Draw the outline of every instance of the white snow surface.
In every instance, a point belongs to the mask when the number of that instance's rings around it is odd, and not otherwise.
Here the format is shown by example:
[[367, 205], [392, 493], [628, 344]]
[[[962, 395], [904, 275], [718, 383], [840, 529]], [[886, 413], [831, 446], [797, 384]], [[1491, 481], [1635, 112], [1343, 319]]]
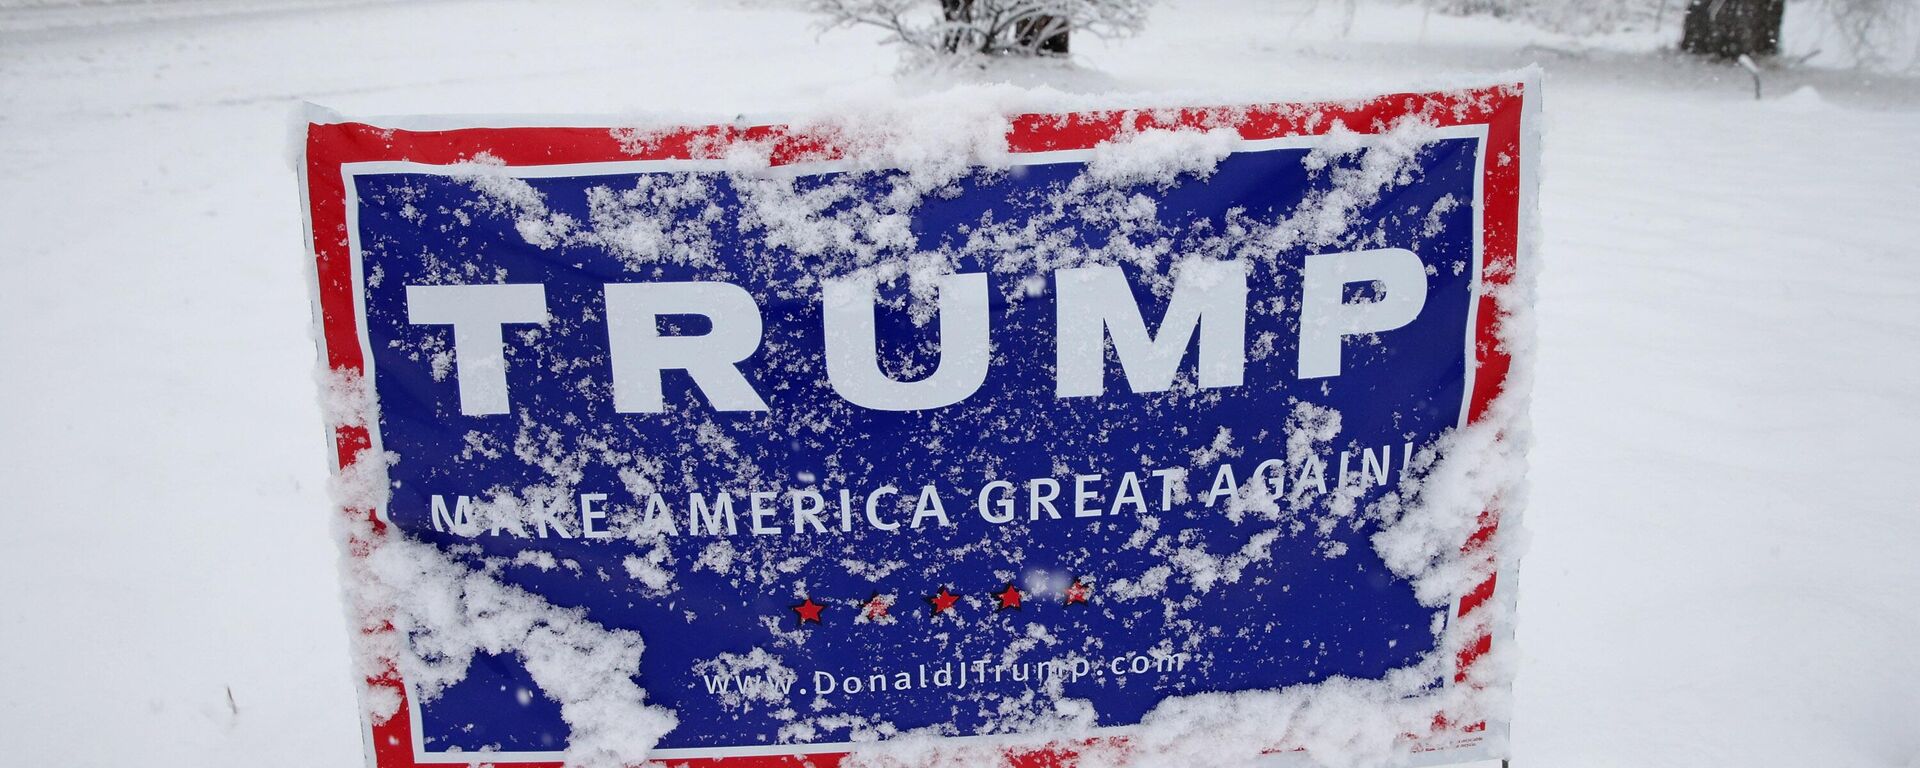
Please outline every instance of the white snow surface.
[[[6, 402], [0, 631], [0, 764], [80, 766], [354, 765], [361, 748], [325, 474], [330, 458], [313, 383], [306, 261], [286, 126], [300, 99], [354, 113], [615, 113], [711, 122], [738, 114], [809, 113], [997, 78], [1073, 93], [1192, 93], [1259, 101], [1418, 87], [1444, 72], [1497, 72], [1538, 60], [1547, 70], [1544, 269], [1540, 274], [1527, 553], [1521, 588], [1513, 745], [1519, 766], [1920, 766], [1920, 667], [1906, 641], [1920, 631], [1920, 495], [1902, 448], [1920, 427], [1920, 279], [1919, 82], [1822, 69], [1770, 72], [1758, 103], [1744, 72], [1670, 58], [1633, 39], [1596, 48], [1489, 20], [1426, 15], [1417, 6], [1360, 5], [1349, 27], [1344, 11], [1286, 2], [1191, 0], [1163, 5], [1142, 37], [1112, 43], [1076, 39], [1077, 63], [895, 76], [894, 55], [863, 32], [816, 33], [812, 19], [776, 2], [410, 3], [179, 1], [142, 7], [0, 9], [0, 190], [0, 402]], [[353, 393], [328, 381], [335, 405]]]

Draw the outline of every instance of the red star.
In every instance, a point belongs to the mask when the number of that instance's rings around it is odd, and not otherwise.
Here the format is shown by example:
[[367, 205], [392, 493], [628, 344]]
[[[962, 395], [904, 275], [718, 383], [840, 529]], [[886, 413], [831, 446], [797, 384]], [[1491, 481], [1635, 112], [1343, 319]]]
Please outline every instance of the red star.
[[1008, 609], [1022, 609], [1022, 595], [1018, 589], [1009, 583], [1003, 590], [995, 595], [999, 601], [995, 612]]
[[816, 603], [809, 597], [800, 604], [790, 607], [798, 616], [799, 624], [803, 626], [809, 622], [817, 624], [821, 623], [821, 614], [824, 606]]
[[943, 586], [937, 594], [926, 598], [932, 605], [933, 614], [937, 615], [946, 612], [959, 602], [959, 596], [952, 593]]
[[1087, 604], [1091, 593], [1091, 587], [1076, 579], [1065, 591], [1065, 605]]
[[887, 617], [891, 603], [876, 593], [865, 605], [863, 609], [864, 616], [871, 620]]

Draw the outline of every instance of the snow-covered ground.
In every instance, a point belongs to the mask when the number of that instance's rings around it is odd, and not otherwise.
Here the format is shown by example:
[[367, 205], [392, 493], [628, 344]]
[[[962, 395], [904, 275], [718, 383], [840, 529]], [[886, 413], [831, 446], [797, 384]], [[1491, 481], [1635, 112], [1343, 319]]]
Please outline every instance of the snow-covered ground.
[[[1080, 65], [1010, 71], [1013, 80], [1074, 90], [1223, 92], [1265, 98], [1403, 87], [1446, 73], [1499, 71], [1537, 61], [1547, 69], [1545, 224], [1529, 548], [1522, 583], [1515, 746], [1518, 766], [1920, 766], [1920, 555], [1920, 490], [1909, 454], [1920, 416], [1920, 81], [1831, 70], [1770, 72], [1758, 103], [1744, 73], [1660, 55], [1651, 37], [1617, 36], [1599, 45], [1492, 22], [1423, 14], [1418, 6], [1361, 6], [1348, 32], [1342, 4], [1188, 0], [1163, 6], [1145, 36], [1115, 43], [1076, 40]], [[774, 2], [595, 2], [251, 3], [182, 0], [117, 8], [0, 7], [0, 320], [0, 681], [0, 765], [341, 766], [361, 759], [327, 510], [297, 191], [287, 158], [290, 113], [302, 98], [359, 114], [438, 112], [683, 113], [695, 119], [818, 108], [845, 99], [931, 87], [935, 77], [894, 78], [893, 56], [865, 33], [817, 33], [811, 19]]]

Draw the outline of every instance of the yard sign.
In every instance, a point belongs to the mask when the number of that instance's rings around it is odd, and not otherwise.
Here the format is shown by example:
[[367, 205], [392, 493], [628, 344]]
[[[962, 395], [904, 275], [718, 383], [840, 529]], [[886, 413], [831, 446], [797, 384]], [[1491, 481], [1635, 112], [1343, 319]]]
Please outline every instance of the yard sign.
[[[1090, 704], [1095, 733], [1119, 738], [1164, 700], [1196, 693], [1285, 689], [1338, 677], [1377, 679], [1434, 651], [1440, 628], [1492, 603], [1496, 578], [1433, 607], [1374, 553], [1367, 515], [1323, 526], [1335, 504], [1363, 510], [1394, 490], [1446, 432], [1483, 418], [1508, 379], [1501, 287], [1516, 274], [1529, 154], [1521, 120], [1536, 95], [1520, 83], [1341, 102], [1008, 115], [1005, 153], [977, 172], [953, 174], [898, 217], [860, 217], [912, 174], [848, 162], [843, 133], [750, 123], [635, 132], [614, 125], [312, 121], [303, 165], [325, 366], [367, 379], [377, 407], [331, 431], [341, 471], [386, 451], [389, 499], [371, 514], [374, 536], [410, 536], [472, 566], [492, 559], [503, 582], [645, 640], [636, 682], [679, 720], [652, 755], [673, 762], [832, 765], [858, 741], [929, 727], [953, 738], [999, 738], [1060, 700]], [[397, 712], [368, 722], [371, 758], [380, 768], [483, 760], [502, 767], [558, 764], [568, 723], [514, 654], [478, 655], [461, 680], [425, 696], [398, 664], [370, 677], [371, 690], [401, 697]], [[1374, 147], [1329, 155], [1324, 148], [1388, 130], [1410, 115], [1428, 124], [1398, 178], [1345, 212], [1349, 236], [1332, 243], [1236, 236], [1329, 202], [1342, 166], [1359, 172]], [[1140, 181], [1063, 216], [1059, 200], [1109, 147], [1149, 133], [1232, 130], [1238, 137], [1204, 173]], [[1420, 747], [1447, 758], [1486, 755], [1478, 723]], [[1106, 253], [1127, 237], [1168, 246], [1148, 259], [1053, 258], [1037, 252]], [[1435, 686], [1455, 686], [1501, 632], [1471, 642]], [[1338, 413], [1337, 435], [1290, 449], [1288, 437], [1323, 414]], [[837, 220], [906, 226], [889, 233], [806, 226]], [[1144, 203], [1131, 219], [1088, 211]], [[740, 170], [738, 148], [759, 152], [759, 167]], [[886, 247], [933, 262], [874, 257]], [[1494, 533], [1491, 514], [1468, 548]], [[777, 221], [797, 209], [814, 221]]]

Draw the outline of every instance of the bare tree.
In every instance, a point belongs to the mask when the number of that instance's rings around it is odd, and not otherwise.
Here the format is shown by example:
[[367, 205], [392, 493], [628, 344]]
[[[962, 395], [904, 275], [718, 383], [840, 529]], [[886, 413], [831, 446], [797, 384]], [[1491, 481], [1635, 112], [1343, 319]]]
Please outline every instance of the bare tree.
[[809, 8], [826, 16], [829, 26], [872, 26], [889, 32], [889, 40], [926, 54], [948, 56], [1063, 56], [1069, 52], [1069, 34], [1075, 30], [1108, 37], [1131, 35], [1143, 27], [1152, 0], [809, 0]]
[[1820, 4], [1831, 23], [1833, 31], [1858, 67], [1914, 70], [1920, 67], [1920, 26], [1914, 23], [1920, 10], [1912, 0], [1823, 0]]
[[[1421, 3], [1430, 12], [1466, 16], [1488, 16], [1517, 20], [1576, 37], [1623, 31], [1662, 31], [1672, 9], [1684, 12], [1682, 51], [1734, 62], [1744, 54], [1764, 68], [1766, 57], [1798, 53], [1792, 63], [1806, 60], [1825, 49], [1826, 60], [1871, 69], [1920, 71], [1920, 3], [1915, 0], [1404, 0]], [[1789, 4], [1801, 18], [1793, 33], [1803, 39], [1783, 40], [1782, 24]], [[1314, 0], [1321, 5], [1336, 4], [1336, 0]]]

